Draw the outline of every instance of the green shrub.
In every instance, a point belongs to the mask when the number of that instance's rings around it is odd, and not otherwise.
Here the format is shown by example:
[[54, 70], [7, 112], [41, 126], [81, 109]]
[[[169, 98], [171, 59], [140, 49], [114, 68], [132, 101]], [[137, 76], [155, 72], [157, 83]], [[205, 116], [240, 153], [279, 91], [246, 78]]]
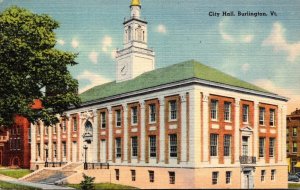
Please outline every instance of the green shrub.
[[81, 190], [93, 190], [95, 189], [94, 184], [95, 177], [91, 177], [84, 174], [83, 175], [83, 181], [81, 181], [80, 186]]

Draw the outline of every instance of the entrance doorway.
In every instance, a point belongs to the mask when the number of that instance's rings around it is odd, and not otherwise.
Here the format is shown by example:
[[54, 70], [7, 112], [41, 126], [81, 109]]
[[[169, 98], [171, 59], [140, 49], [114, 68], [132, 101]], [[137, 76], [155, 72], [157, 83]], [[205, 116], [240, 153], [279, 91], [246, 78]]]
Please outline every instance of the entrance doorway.
[[253, 174], [252, 170], [246, 170], [244, 171], [243, 172], [243, 176], [242, 174], [243, 180], [243, 189], [253, 189], [254, 187], [254, 183]]

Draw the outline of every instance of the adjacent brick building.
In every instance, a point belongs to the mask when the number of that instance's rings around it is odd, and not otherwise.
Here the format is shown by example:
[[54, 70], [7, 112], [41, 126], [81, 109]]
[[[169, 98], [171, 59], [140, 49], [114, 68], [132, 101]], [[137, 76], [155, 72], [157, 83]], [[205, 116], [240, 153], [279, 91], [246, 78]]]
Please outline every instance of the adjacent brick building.
[[298, 109], [297, 109], [289, 115], [287, 115], [287, 134], [286, 132], [287, 138], [287, 143], [286, 148], [287, 154], [287, 158], [289, 165], [289, 172], [293, 173], [296, 172], [300, 172], [300, 146], [300, 110]]

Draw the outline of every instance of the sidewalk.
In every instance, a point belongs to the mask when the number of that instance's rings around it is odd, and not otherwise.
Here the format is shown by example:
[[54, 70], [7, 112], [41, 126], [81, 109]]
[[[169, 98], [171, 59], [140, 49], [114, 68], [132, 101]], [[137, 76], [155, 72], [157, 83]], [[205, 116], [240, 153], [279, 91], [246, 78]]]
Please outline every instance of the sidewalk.
[[29, 186], [43, 189], [48, 190], [46, 189], [51, 190], [55, 189], [60, 190], [68, 190], [75, 189], [70, 187], [65, 187], [53, 185], [42, 184], [29, 182], [20, 180], [6, 176], [0, 174], [0, 181], [2, 181], [15, 184]]

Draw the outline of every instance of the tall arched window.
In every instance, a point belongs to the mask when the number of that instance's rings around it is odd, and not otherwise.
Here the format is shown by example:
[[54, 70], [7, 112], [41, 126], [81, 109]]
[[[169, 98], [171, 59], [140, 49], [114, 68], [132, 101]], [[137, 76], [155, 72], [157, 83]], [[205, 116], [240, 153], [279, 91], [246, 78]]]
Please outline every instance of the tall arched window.
[[136, 35], [137, 37], [135, 38], [139, 41], [142, 41], [143, 39], [143, 35], [142, 37], [143, 32], [141, 28], [141, 26], [139, 26], [136, 30]]
[[128, 30], [128, 41], [132, 40], [131, 39], [131, 27], [129, 25]]

